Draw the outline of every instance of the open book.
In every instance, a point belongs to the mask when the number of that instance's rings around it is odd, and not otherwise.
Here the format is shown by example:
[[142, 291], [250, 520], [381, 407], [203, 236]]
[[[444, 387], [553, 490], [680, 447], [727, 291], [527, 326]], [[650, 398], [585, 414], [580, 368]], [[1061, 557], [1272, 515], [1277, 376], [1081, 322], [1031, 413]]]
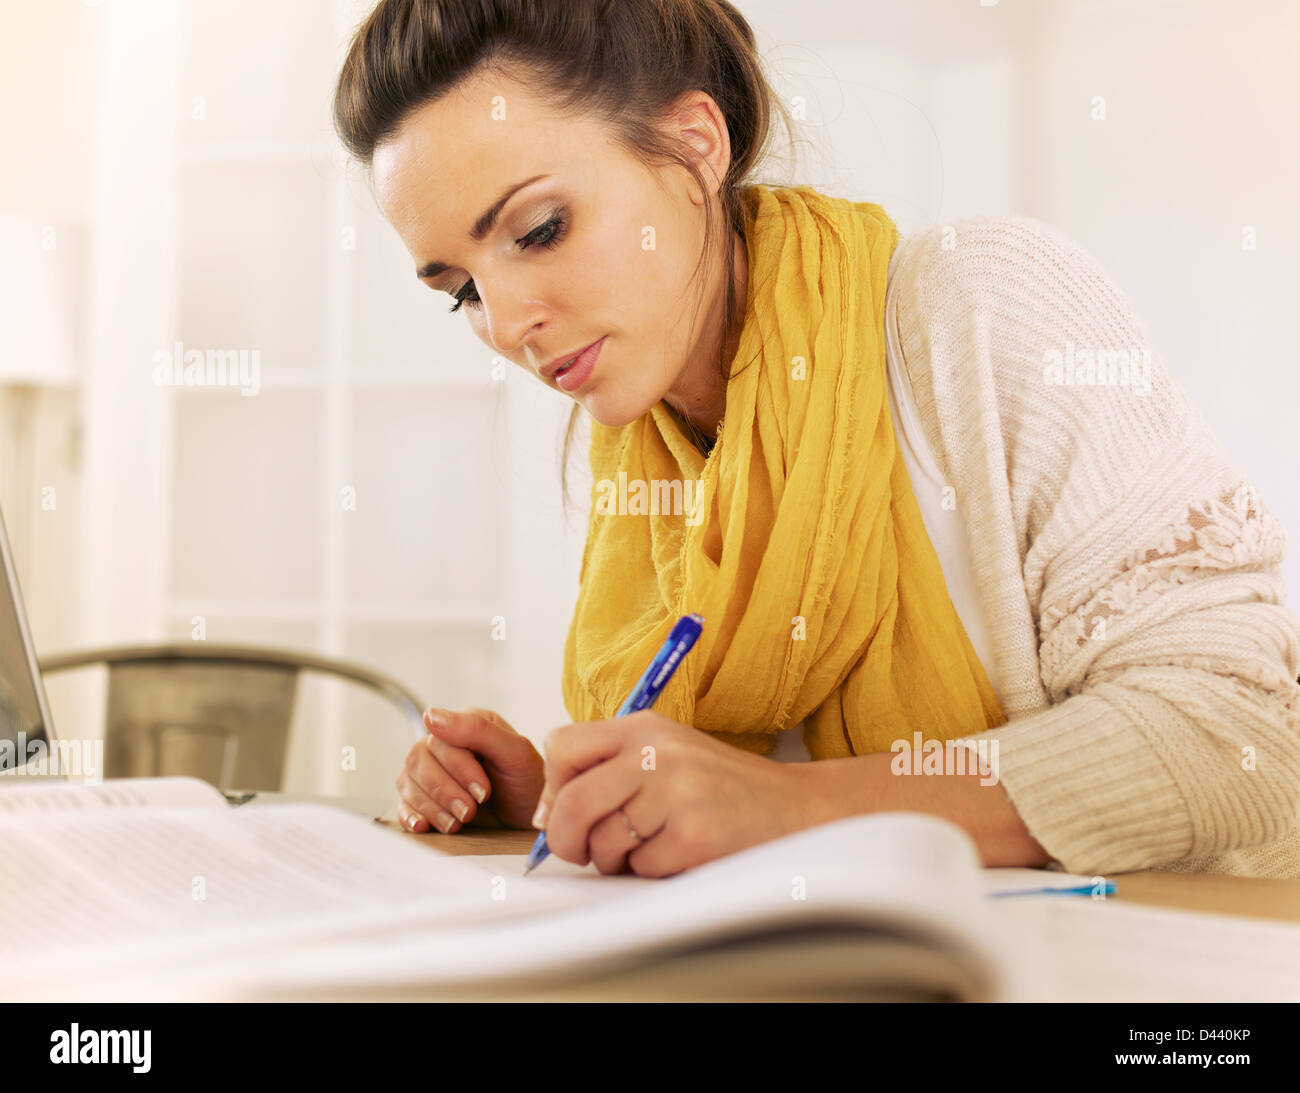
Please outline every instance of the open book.
[[590, 997], [712, 999], [1003, 999], [1016, 956], [995, 924], [974, 845], [960, 828], [939, 819], [911, 813], [883, 813], [838, 821], [760, 845], [667, 879], [600, 875], [551, 860], [524, 878], [522, 855], [464, 861], [351, 813], [318, 804], [228, 804], [214, 788], [193, 778], [111, 780], [97, 785], [0, 786], [0, 997], [11, 999], [445, 998], [450, 999]]

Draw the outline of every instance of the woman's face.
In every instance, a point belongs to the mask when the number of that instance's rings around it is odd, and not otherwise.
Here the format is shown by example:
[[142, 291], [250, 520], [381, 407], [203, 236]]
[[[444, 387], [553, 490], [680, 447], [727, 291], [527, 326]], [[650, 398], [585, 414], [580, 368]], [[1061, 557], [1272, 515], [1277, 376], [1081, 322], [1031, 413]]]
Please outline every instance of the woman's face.
[[[676, 167], [652, 171], [611, 142], [604, 128], [592, 120], [562, 117], [521, 84], [497, 73], [473, 76], [444, 98], [413, 112], [394, 136], [376, 149], [372, 165], [378, 202], [415, 261], [417, 276], [465, 314], [476, 335], [491, 349], [583, 405], [598, 422], [616, 427], [637, 419], [667, 395], [677, 408], [704, 406], [716, 393], [709, 390], [721, 333], [721, 264], [711, 256], [701, 281], [691, 281], [704, 236], [704, 199], [686, 171]], [[729, 155], [726, 127], [711, 99], [699, 96], [677, 130], [701, 156], [704, 178], [716, 187]], [[599, 354], [589, 371], [581, 362], [566, 376], [552, 374], [556, 365], [599, 341]], [[692, 311], [702, 289], [710, 303]]]

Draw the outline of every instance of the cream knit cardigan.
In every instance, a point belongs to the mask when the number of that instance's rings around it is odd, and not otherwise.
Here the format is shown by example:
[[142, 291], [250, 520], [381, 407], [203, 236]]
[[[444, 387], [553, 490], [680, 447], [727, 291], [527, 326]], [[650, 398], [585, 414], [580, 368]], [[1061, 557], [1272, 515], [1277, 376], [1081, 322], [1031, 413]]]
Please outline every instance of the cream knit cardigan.
[[[1286, 535], [1163, 365], [1128, 301], [1083, 247], [1049, 225], [1024, 217], [980, 217], [907, 235], [901, 241], [885, 322], [894, 326], [923, 426], [967, 529], [973, 571], [991, 634], [1007, 724], [965, 740], [997, 739], [1001, 781], [1030, 832], [1066, 871], [1091, 875], [1145, 869], [1300, 878], [1300, 621], [1285, 605], [1280, 567]], [[1150, 392], [1112, 356], [1099, 384], [1066, 383], [1048, 364], [1124, 350], [1140, 364], [1150, 348]]]

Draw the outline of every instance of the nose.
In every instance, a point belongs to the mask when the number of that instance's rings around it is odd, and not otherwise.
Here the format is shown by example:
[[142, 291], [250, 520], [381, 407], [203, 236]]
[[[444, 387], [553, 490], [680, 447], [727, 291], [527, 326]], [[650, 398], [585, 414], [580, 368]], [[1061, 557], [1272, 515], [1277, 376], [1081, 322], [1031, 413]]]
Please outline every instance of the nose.
[[527, 367], [536, 374], [546, 362], [533, 348], [532, 340], [541, 334], [550, 318], [549, 310], [545, 305], [529, 296], [511, 292], [507, 289], [498, 288], [489, 295], [482, 289], [477, 290], [482, 301], [482, 312], [489, 342], [498, 353], [508, 358], [517, 359], [521, 354], [527, 359]]

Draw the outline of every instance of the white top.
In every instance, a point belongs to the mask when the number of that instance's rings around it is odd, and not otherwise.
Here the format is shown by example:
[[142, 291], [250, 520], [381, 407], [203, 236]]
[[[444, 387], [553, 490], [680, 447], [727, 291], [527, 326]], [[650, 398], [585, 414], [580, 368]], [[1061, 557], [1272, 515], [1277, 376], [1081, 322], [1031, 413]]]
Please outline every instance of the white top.
[[[998, 743], [998, 780], [1030, 833], [1068, 873], [1092, 876], [1146, 869], [1300, 879], [1300, 618], [1286, 607], [1282, 571], [1287, 533], [1182, 390], [1123, 292], [1082, 246], [1052, 226], [1026, 217], [993, 215], [924, 228], [901, 239], [891, 262], [885, 313], [890, 378], [899, 403], [895, 420], [927, 529], [935, 543], [952, 599], [986, 668], [993, 668], [1006, 723], [963, 739]], [[955, 515], [933, 508], [922, 435], [949, 479], [967, 535], [957, 536]], [[971, 607], [965, 567], [955, 563], [965, 538], [992, 644], [992, 655]], [[920, 429], [913, 428], [899, 374], [906, 377]]]
[[[944, 507], [946, 479], [928, 443], [913, 398], [911, 386], [901, 365], [902, 356], [890, 310], [894, 269], [900, 251], [897, 247], [890, 263], [887, 279], [885, 319], [887, 376], [891, 416], [925, 528], [941, 564], [949, 596], [996, 692], [998, 684], [987, 620], [978, 599], [963, 519], [952, 500]], [[778, 734], [777, 746], [768, 757], [781, 762], [809, 761], [811, 757], [803, 740], [803, 721]]]

